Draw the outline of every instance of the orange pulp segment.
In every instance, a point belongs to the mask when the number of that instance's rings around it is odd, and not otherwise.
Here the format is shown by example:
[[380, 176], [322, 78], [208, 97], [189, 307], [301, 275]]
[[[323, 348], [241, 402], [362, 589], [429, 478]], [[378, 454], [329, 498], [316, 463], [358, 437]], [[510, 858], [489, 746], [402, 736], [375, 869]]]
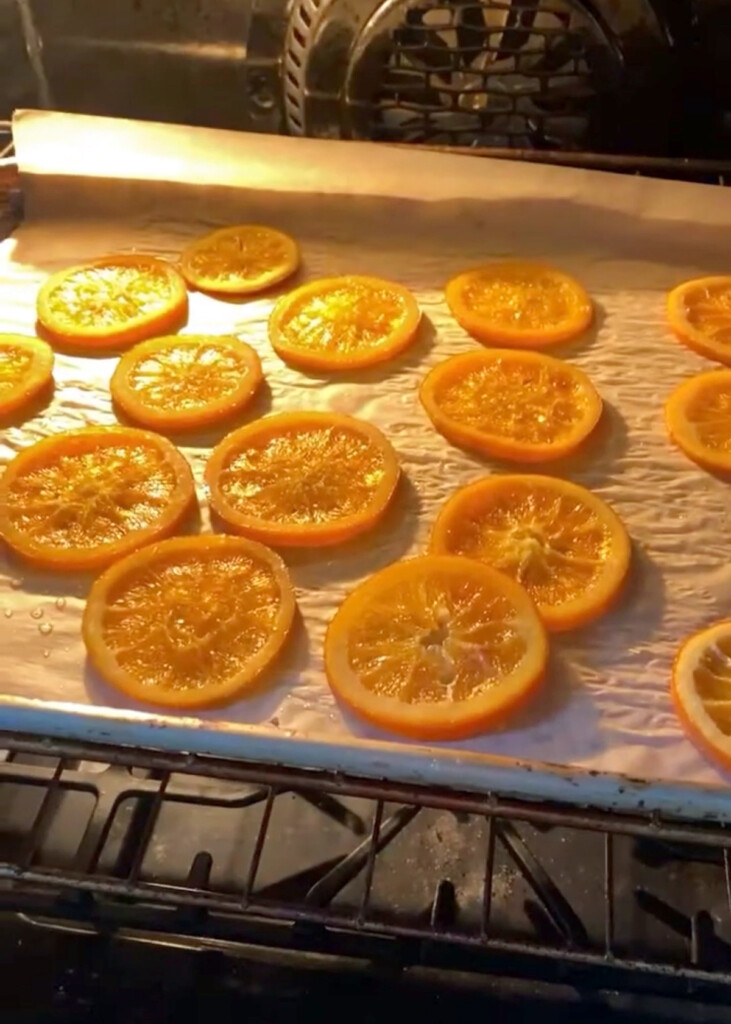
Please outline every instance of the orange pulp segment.
[[111, 379], [110, 390], [115, 403], [132, 419], [144, 426], [161, 430], [189, 430], [213, 424], [244, 408], [253, 396], [262, 379], [261, 363], [257, 354], [252, 347], [234, 337], [205, 335], [175, 335], [151, 340], [138, 344], [121, 358]]
[[667, 304], [668, 317], [672, 330], [678, 339], [697, 352], [727, 365], [731, 365], [731, 275], [719, 275], [690, 280], [679, 285], [669, 293]]
[[526, 591], [507, 577], [478, 562], [456, 557], [430, 555], [399, 562], [375, 574], [349, 594], [328, 627], [325, 645], [326, 672], [331, 688], [353, 711], [377, 725], [400, 734], [422, 739], [454, 739], [476, 734], [494, 725], [533, 696], [543, 680], [548, 652], [546, 633]]
[[137, 254], [110, 256], [63, 270], [51, 276], [40, 289], [37, 299], [37, 314], [39, 323], [51, 339], [77, 348], [102, 349], [126, 345], [177, 329], [185, 319], [188, 305], [185, 281], [171, 265], [159, 259]]
[[195, 502], [194, 482], [187, 461], [167, 439], [146, 431], [122, 427], [88, 427], [51, 436], [20, 452], [8, 465], [0, 481], [0, 534], [14, 551], [40, 567], [62, 570], [91, 570], [101, 568], [138, 547], [175, 532]]
[[717, 623], [695, 634], [685, 641], [675, 660], [672, 676], [671, 691], [676, 711], [687, 732], [706, 752], [727, 770], [731, 770], [731, 619]]
[[461, 273], [449, 281], [446, 287], [446, 300], [456, 320], [470, 334], [487, 345], [539, 348], [567, 341], [583, 333], [589, 326], [593, 317], [592, 303], [584, 288], [572, 277], [548, 265], [518, 260], [490, 263]]
[[287, 571], [279, 556], [264, 546], [243, 538], [224, 536], [177, 537], [144, 548], [110, 567], [92, 586], [83, 618], [83, 638], [92, 664], [108, 682], [136, 700], [178, 708], [199, 708], [227, 701], [248, 691], [283, 647], [295, 615], [295, 598]]
[[299, 264], [299, 251], [296, 242], [286, 234], [268, 226], [247, 224], [216, 230], [197, 240], [185, 249], [181, 256], [180, 267], [182, 274], [191, 285], [203, 291], [231, 295], [246, 295], [264, 290], [284, 280], [295, 272]]
[[5, 415], [26, 408], [51, 382], [54, 361], [53, 352], [49, 345], [40, 339], [12, 334], [0, 334], [0, 415]]
[[724, 473], [731, 473], [731, 370], [713, 370], [688, 379], [673, 392], [666, 403], [665, 414], [667, 428], [671, 438], [685, 454], [705, 468]]
[[578, 627], [604, 613], [618, 593], [629, 569], [631, 548], [627, 532], [617, 515], [596, 495], [582, 487], [559, 478], [529, 475], [497, 475], [485, 478], [458, 491], [442, 508], [433, 530], [431, 548], [436, 553], [459, 554], [485, 562], [521, 583], [532, 597], [548, 629], [559, 631]]
[[344, 370], [361, 368], [388, 360], [407, 347], [414, 340], [420, 321], [420, 310], [412, 293], [402, 285], [372, 277], [352, 275], [318, 280], [302, 286], [278, 301], [269, 320], [269, 337], [274, 350], [286, 361], [301, 367], [317, 370]]
[[539, 462], [566, 456], [578, 448], [595, 427], [601, 415], [602, 401], [587, 376], [575, 366], [540, 353], [512, 350], [482, 349], [455, 356], [436, 366], [423, 381], [420, 391], [421, 401], [436, 428], [454, 443], [494, 457], [522, 462]]
[[371, 424], [344, 415], [315, 412], [295, 412], [266, 417], [232, 432], [215, 448], [205, 469], [212, 508], [230, 528], [252, 538], [281, 546], [313, 546], [335, 544], [355, 536], [370, 528], [383, 515], [397, 487], [400, 471], [395, 452], [383, 434]]

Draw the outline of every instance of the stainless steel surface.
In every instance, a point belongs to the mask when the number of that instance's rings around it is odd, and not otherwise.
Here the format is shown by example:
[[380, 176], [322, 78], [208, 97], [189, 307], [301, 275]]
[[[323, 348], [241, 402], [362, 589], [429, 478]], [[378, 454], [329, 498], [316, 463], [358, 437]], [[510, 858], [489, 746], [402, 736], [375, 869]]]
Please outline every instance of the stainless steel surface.
[[[283, 28], [277, 37], [276, 22], [284, 17], [284, 3], [258, 0], [115, 0], [114, 4], [95, 0], [0, 0], [1, 73], [7, 85], [8, 109], [25, 105], [214, 126], [279, 130], [278, 65]], [[250, 58], [249, 47], [254, 37], [259, 51]], [[277, 118], [271, 116], [272, 106], [277, 107]]]
[[17, 11], [28, 62], [37, 90], [39, 106], [45, 109], [51, 109], [53, 105], [52, 95], [45, 64], [42, 38], [36, 24], [35, 15], [30, 0], [16, 0]]
[[28, 56], [20, 13], [16, 0], [0, 0], [0, 118], [9, 118], [13, 110], [18, 106], [39, 105], [40, 101]]

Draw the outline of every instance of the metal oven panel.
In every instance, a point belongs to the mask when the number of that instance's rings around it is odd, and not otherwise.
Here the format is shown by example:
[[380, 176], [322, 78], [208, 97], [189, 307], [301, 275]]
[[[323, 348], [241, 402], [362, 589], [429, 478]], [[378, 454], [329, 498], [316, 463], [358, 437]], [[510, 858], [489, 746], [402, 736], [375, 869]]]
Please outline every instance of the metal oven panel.
[[[286, 23], [285, 0], [121, 0], [112, 4], [81, 0], [0, 0], [0, 45], [9, 47], [0, 74], [8, 81], [4, 94], [12, 99], [6, 115], [16, 106], [31, 105], [115, 116], [274, 132], [282, 130], [279, 67]], [[4, 40], [2, 29], [5, 22], [9, 30]]]
[[0, 117], [8, 117], [16, 106], [30, 106], [257, 131], [437, 144], [686, 156], [719, 155], [729, 151], [731, 96], [727, 70], [731, 41], [730, 0], [165, 0], [122, 0], [112, 5], [90, 0], [0, 0]]

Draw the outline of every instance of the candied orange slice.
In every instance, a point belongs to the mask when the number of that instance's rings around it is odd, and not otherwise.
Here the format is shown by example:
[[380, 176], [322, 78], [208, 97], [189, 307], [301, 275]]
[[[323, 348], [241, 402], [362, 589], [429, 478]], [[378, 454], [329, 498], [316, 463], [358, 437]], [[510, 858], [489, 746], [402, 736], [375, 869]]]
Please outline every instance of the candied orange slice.
[[416, 300], [410, 291], [399, 284], [371, 277], [351, 275], [314, 281], [299, 288], [279, 300], [269, 320], [269, 335], [272, 346], [283, 359], [295, 365], [316, 370], [345, 370], [361, 368], [386, 361], [405, 349], [415, 338], [421, 315]]
[[665, 412], [667, 428], [671, 438], [686, 455], [705, 468], [722, 473], [731, 473], [731, 369], [712, 371], [690, 378], [675, 390], [666, 403]]
[[431, 545], [433, 552], [457, 554], [480, 560], [513, 577], [528, 590], [548, 628], [557, 631], [578, 627], [600, 616], [615, 599], [629, 570], [631, 547], [627, 532], [617, 515], [597, 495], [577, 485], [558, 478], [529, 475], [497, 475], [482, 479], [456, 492], [439, 513], [433, 532]]
[[159, 259], [137, 254], [110, 256], [64, 270], [52, 275], [40, 289], [37, 299], [37, 314], [39, 323], [51, 339], [78, 348], [101, 349], [130, 344], [177, 329], [185, 319], [188, 305], [185, 281], [172, 266]]
[[101, 568], [138, 547], [175, 532], [195, 502], [194, 482], [188, 463], [169, 440], [147, 431], [122, 427], [88, 427], [51, 436], [20, 452], [8, 465], [0, 481], [0, 535], [13, 550], [38, 566], [62, 570], [91, 570]]
[[144, 426], [162, 430], [189, 430], [213, 424], [244, 408], [253, 396], [262, 380], [261, 364], [258, 355], [252, 347], [234, 337], [205, 335], [175, 335], [151, 340], [138, 344], [121, 358], [111, 379], [110, 388], [113, 399], [126, 415]]
[[340, 543], [367, 530], [381, 518], [393, 496], [400, 474], [396, 453], [382, 433], [370, 424], [345, 415], [316, 412], [295, 412], [266, 417], [232, 432], [215, 448], [205, 469], [212, 508], [233, 530], [262, 541], [282, 546], [316, 546]]
[[676, 287], [668, 295], [667, 309], [670, 325], [677, 338], [692, 349], [703, 355], [731, 366], [731, 275], [722, 275], [689, 280]]
[[325, 645], [325, 668], [331, 688], [352, 710], [375, 724], [398, 733], [422, 739], [455, 739], [487, 730], [532, 697], [543, 680], [548, 652], [546, 633], [526, 591], [509, 578], [476, 561], [447, 556], [423, 556], [391, 565], [365, 581], [348, 596], [329, 625]]
[[698, 632], [685, 641], [676, 657], [672, 674], [671, 691], [676, 711], [686, 731], [707, 754], [718, 762], [727, 770], [731, 770], [731, 620], [724, 620]]
[[285, 565], [277, 554], [260, 544], [239, 537], [221, 536], [176, 537], [147, 547], [119, 561], [99, 577], [91, 588], [83, 619], [83, 637], [91, 663], [107, 681], [127, 695], [145, 702], [177, 708], [200, 708], [221, 703], [247, 693], [278, 654], [288, 636], [295, 613], [294, 594]]
[[0, 334], [0, 416], [12, 413], [27, 407], [51, 382], [54, 361], [53, 352], [49, 345], [40, 339], [12, 334]]
[[595, 427], [601, 415], [602, 401], [587, 376], [575, 366], [540, 353], [497, 349], [472, 351], [451, 358], [436, 366], [423, 381], [420, 391], [421, 400], [435, 427], [454, 443], [494, 457], [523, 462], [536, 462], [559, 458], [576, 450]]
[[590, 326], [593, 316], [592, 303], [584, 288], [573, 278], [548, 265], [524, 261], [493, 262], [464, 272], [449, 281], [446, 287], [446, 300], [456, 320], [470, 334], [480, 341], [489, 345], [539, 348], [567, 341], [583, 333]]
[[284, 280], [297, 270], [300, 260], [298, 246], [292, 238], [282, 232], [267, 226], [246, 224], [216, 230], [193, 242], [181, 255], [180, 268], [183, 275], [190, 284], [202, 291], [233, 295], [246, 295], [264, 290]]

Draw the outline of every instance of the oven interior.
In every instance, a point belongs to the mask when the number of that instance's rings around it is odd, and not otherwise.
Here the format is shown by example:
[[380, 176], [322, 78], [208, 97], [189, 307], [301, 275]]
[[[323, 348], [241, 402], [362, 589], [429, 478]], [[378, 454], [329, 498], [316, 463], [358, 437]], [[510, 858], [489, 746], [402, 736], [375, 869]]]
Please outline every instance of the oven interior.
[[[205, 1010], [263, 1020], [306, 1020], [337, 1006], [363, 1021], [423, 1012], [435, 1021], [488, 1006], [519, 1020], [534, 1020], [553, 1005], [569, 1020], [723, 1020], [731, 994], [731, 841], [722, 827], [519, 804], [492, 794], [475, 797], [150, 752], [84, 747], [7, 734], [0, 738], [0, 963], [30, 963], [36, 980], [30, 987], [24, 969], [4, 980], [8, 1020], [191, 1020]], [[30, 106], [259, 131], [467, 148], [479, 152], [726, 184], [731, 165], [731, 3], [721, 0], [119, 0], [0, 0], [0, 195], [0, 238], [20, 215], [9, 121], [14, 108]]]

